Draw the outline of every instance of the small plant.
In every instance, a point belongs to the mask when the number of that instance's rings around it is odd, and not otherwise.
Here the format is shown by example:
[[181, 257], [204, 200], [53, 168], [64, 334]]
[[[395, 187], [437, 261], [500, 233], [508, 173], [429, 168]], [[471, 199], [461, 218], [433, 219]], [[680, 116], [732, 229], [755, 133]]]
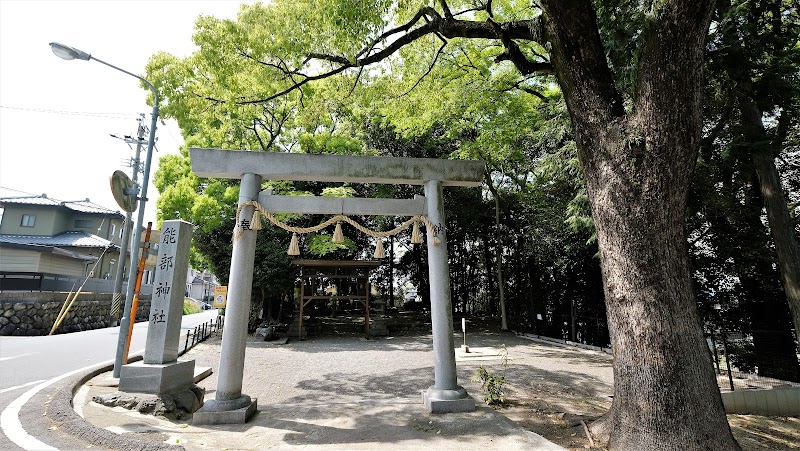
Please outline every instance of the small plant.
[[484, 391], [484, 401], [491, 406], [499, 406], [505, 403], [505, 394], [503, 387], [505, 380], [505, 372], [508, 364], [507, 349], [504, 344], [502, 347], [502, 374], [498, 375], [489, 371], [483, 366], [479, 367], [470, 379], [476, 382], [481, 382], [481, 387]]

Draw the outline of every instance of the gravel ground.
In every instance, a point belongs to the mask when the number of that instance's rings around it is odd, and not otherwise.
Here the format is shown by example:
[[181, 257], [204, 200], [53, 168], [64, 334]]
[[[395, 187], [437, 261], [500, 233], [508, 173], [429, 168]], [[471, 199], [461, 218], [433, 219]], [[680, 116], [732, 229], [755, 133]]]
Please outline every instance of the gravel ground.
[[[366, 341], [358, 336], [336, 337], [311, 337], [303, 341], [292, 340], [286, 345], [249, 339], [247, 347], [242, 392], [258, 399], [260, 405], [306, 402], [355, 401], [366, 399], [381, 400], [418, 397], [420, 392], [433, 384], [433, 362], [432, 339], [430, 335], [384, 337]], [[610, 368], [611, 356], [588, 351], [533, 342], [510, 333], [495, 333], [479, 332], [469, 336], [469, 346], [507, 350], [508, 360], [505, 372], [512, 392], [526, 386], [538, 385], [550, 392], [568, 393], [575, 398], [596, 398], [611, 395], [613, 376]], [[481, 364], [497, 374], [504, 371], [502, 361], [498, 356], [484, 360], [458, 360], [459, 383], [474, 396], [481, 398], [480, 386], [469, 378]], [[196, 366], [218, 367], [221, 342], [217, 339], [208, 341], [186, 354], [183, 358], [196, 360]], [[207, 398], [216, 388], [216, 372], [199, 384], [207, 389]], [[456, 342], [461, 343], [461, 334], [457, 334]]]
[[[433, 355], [431, 334], [381, 338], [367, 341], [356, 335], [333, 337], [310, 337], [303, 341], [292, 340], [287, 344], [248, 339], [242, 393], [258, 398], [260, 409], [269, 411], [269, 405], [315, 402], [349, 402], [365, 400], [418, 399], [421, 391], [433, 384]], [[613, 390], [613, 376], [610, 356], [602, 353], [532, 341], [509, 332], [491, 332], [484, 330], [468, 334], [468, 345], [473, 349], [496, 351], [484, 359], [457, 357], [458, 381], [474, 398], [481, 399], [483, 394], [479, 383], [470, 379], [481, 365], [496, 374], [504, 374], [507, 403], [499, 412], [528, 429], [567, 447], [584, 449], [587, 440], [580, 430], [567, 427], [565, 421], [577, 416], [596, 417], [608, 408]], [[183, 358], [196, 360], [198, 366], [219, 367], [220, 339], [211, 339], [188, 353]], [[216, 384], [216, 373], [199, 383], [207, 390], [207, 399], [212, 398]], [[463, 334], [458, 333], [453, 336], [457, 345], [463, 344]], [[501, 356], [505, 351], [507, 358], [505, 366]]]

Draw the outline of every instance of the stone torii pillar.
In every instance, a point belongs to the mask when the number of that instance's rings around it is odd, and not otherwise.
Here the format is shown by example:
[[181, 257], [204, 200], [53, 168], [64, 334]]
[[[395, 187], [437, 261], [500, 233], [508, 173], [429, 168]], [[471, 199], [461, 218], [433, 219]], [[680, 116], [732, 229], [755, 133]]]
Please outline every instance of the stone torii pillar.
[[[252, 285], [256, 243], [256, 232], [247, 228], [240, 228], [240, 223], [235, 226], [228, 292], [216, 392], [216, 399], [206, 401], [201, 409], [194, 413], [192, 422], [199, 425], [211, 424], [245, 423], [257, 410], [257, 401], [242, 393], [243, 373]], [[242, 175], [238, 205], [258, 199], [262, 179], [259, 175], [248, 173]], [[254, 209], [251, 205], [242, 209], [240, 218], [252, 218]]]
[[475, 407], [474, 401], [467, 393], [465, 389], [457, 384], [457, 378], [453, 334], [453, 326], [450, 281], [445, 220], [442, 196], [442, 183], [437, 180], [429, 180], [424, 186], [428, 218], [437, 230], [434, 231], [440, 242], [435, 245], [432, 233], [426, 233], [427, 240], [432, 327], [434, 359], [434, 371], [435, 383], [424, 392], [422, 396], [426, 408], [433, 413], [441, 413], [473, 411]]

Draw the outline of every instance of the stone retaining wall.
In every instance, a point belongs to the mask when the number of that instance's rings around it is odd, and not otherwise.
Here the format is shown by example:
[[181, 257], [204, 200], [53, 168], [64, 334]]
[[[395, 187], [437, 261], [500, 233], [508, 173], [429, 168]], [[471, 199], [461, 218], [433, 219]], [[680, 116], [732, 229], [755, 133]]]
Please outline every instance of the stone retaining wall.
[[[51, 292], [1, 292], [0, 297], [0, 336], [30, 336], [47, 335], [55, 321], [69, 293]], [[81, 293], [55, 333], [67, 333], [109, 327], [112, 294]], [[136, 317], [136, 321], [144, 321], [148, 319], [150, 308], [150, 299], [139, 299]]]

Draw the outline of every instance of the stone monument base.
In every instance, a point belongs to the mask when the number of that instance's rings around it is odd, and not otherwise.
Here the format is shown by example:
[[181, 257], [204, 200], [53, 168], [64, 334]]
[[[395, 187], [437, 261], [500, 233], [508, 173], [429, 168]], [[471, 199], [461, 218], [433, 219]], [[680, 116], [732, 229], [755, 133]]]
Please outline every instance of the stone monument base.
[[195, 360], [179, 361], [162, 364], [148, 364], [141, 362], [123, 365], [120, 370], [119, 390], [123, 392], [137, 393], [160, 394], [192, 386], [193, 384]]
[[468, 395], [465, 389], [459, 386], [455, 389], [449, 390], [441, 389], [437, 389], [432, 386], [422, 393], [422, 400], [427, 410], [431, 413], [447, 413], [470, 412], [475, 411], [475, 400]]
[[252, 399], [246, 395], [242, 395], [241, 397], [233, 400], [210, 400], [205, 402], [203, 406], [193, 414], [192, 421], [192, 425], [236, 424], [244, 424], [257, 412], [257, 399]]
[[92, 397], [93, 402], [110, 407], [120, 407], [137, 411], [141, 414], [145, 414], [157, 416], [163, 416], [172, 420], [183, 420], [192, 418], [192, 413], [198, 410], [202, 405], [205, 393], [205, 389], [196, 385], [166, 393], [156, 394], [126, 393], [118, 392]]

